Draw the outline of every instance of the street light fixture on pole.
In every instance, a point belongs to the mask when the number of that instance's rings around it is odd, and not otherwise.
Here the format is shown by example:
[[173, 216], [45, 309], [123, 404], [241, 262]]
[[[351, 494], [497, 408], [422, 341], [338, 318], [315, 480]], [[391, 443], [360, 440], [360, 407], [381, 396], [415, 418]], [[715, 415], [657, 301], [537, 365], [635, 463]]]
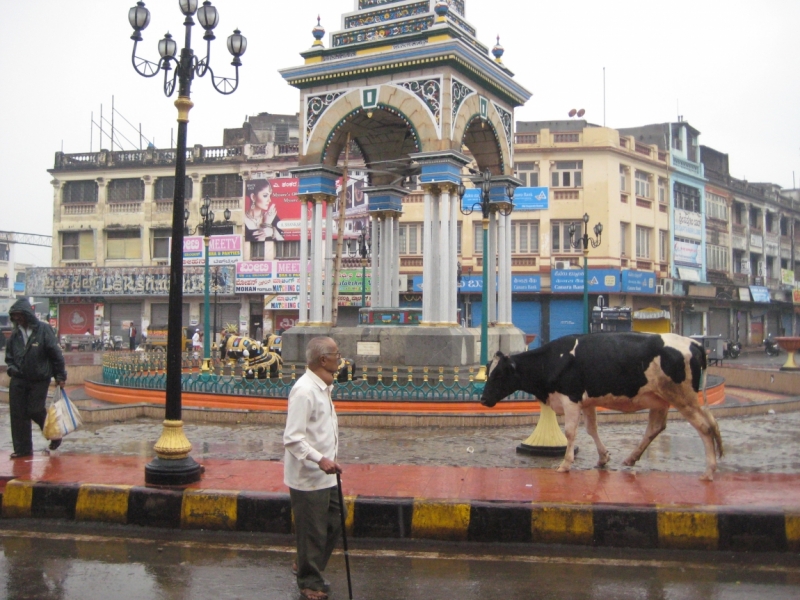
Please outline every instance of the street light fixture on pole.
[[366, 295], [365, 292], [366, 286], [365, 271], [368, 260], [367, 259], [370, 250], [369, 243], [369, 239], [363, 231], [359, 236], [358, 241], [358, 249], [361, 259], [362, 272], [361, 289], [361, 306], [362, 308], [366, 307], [365, 300]]
[[[205, 252], [204, 269], [204, 356], [201, 368], [201, 376], [207, 380], [211, 372], [210, 335], [209, 329], [210, 325], [209, 309], [210, 303], [209, 297], [210, 291], [209, 246], [215, 215], [211, 208], [211, 200], [209, 196], [205, 196], [200, 207], [201, 222], [194, 228], [193, 232], [201, 231], [204, 238], [204, 248]], [[226, 208], [223, 214], [226, 223], [231, 220], [231, 210]], [[189, 209], [184, 209], [184, 222], [188, 223], [189, 215]], [[189, 227], [185, 225], [186, 234], [190, 233]]]
[[590, 238], [588, 234], [588, 224], [590, 219], [589, 215], [585, 213], [583, 217], [584, 227], [584, 232], [582, 236], [576, 237], [576, 229], [575, 222], [569, 226], [570, 243], [573, 248], [582, 248], [583, 254], [584, 287], [583, 290], [583, 334], [589, 333], [589, 316], [588, 289], [589, 285], [588, 276], [588, 261], [589, 243], [594, 248], [598, 247], [601, 242], [601, 236], [603, 228], [602, 224], [598, 222], [594, 227], [595, 238]]
[[481, 196], [481, 201], [475, 203], [465, 211], [461, 202], [466, 192], [466, 187], [462, 184], [458, 185], [459, 207], [461, 213], [468, 216], [473, 213], [476, 207], [480, 207], [482, 214], [482, 225], [483, 233], [482, 252], [483, 256], [482, 265], [482, 284], [483, 288], [482, 297], [481, 344], [480, 357], [480, 369], [474, 381], [481, 382], [486, 382], [486, 366], [488, 362], [488, 311], [489, 267], [487, 260], [489, 217], [493, 209], [507, 217], [513, 210], [514, 187], [510, 184], [506, 186], [505, 193], [508, 201], [503, 200], [492, 202], [491, 198], [492, 180], [491, 172], [487, 169], [475, 182], [480, 184]]
[[[240, 58], [246, 50], [247, 42], [238, 29], [227, 39], [228, 50], [233, 56], [234, 78], [216, 77], [210, 67], [210, 44], [215, 37], [212, 30], [218, 25], [218, 13], [209, 0], [205, 0], [198, 10], [199, 0], [179, 0], [179, 7], [185, 18], [185, 42], [178, 59], [176, 43], [168, 32], [158, 43], [160, 58], [156, 63], [136, 56], [137, 43], [143, 40], [141, 33], [149, 24], [150, 13], [141, 0], [129, 10], [129, 21], [134, 30], [133, 38], [132, 64], [137, 73], [145, 77], [152, 77], [164, 70], [163, 91], [168, 98], [173, 94], [177, 81], [179, 97], [174, 103], [178, 111], [178, 140], [176, 152], [175, 183], [173, 206], [168, 322], [165, 419], [161, 436], [154, 448], [158, 456], [145, 467], [145, 481], [150, 484], [181, 485], [199, 481], [203, 468], [189, 456], [191, 446], [183, 431], [181, 409], [181, 363], [183, 276], [183, 231], [188, 114], [193, 105], [190, 99], [191, 85], [194, 76], [202, 77], [210, 72], [214, 88], [223, 95], [236, 91], [239, 82], [238, 69], [241, 64]], [[198, 59], [190, 48], [194, 14], [205, 31], [203, 39], [207, 41], [206, 57]]]

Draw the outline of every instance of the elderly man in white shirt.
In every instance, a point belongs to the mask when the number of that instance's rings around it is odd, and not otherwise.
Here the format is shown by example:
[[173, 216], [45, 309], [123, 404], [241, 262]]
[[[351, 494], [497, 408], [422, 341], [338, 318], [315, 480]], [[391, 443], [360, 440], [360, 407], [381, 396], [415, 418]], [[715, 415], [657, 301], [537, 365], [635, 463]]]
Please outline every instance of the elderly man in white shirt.
[[331, 396], [332, 386], [341, 355], [335, 341], [328, 337], [316, 337], [309, 342], [306, 351], [307, 371], [297, 381], [289, 395], [287, 420], [284, 435], [284, 482], [290, 489], [291, 504], [294, 515], [297, 551], [296, 574], [301, 596], [309, 600], [327, 600], [327, 584], [322, 575], [341, 531], [341, 519], [336, 474], [343, 471], [336, 461], [338, 449], [338, 422]]

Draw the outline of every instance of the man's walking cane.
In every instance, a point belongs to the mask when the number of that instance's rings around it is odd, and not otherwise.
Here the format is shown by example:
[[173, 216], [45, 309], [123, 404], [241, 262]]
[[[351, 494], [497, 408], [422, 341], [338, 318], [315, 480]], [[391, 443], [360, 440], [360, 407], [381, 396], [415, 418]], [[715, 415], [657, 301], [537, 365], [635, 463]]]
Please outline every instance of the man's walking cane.
[[339, 500], [340, 504], [340, 513], [341, 519], [343, 544], [346, 568], [349, 596], [349, 600], [353, 600], [351, 578], [349, 560], [349, 555], [347, 543], [346, 530], [345, 506], [343, 496], [340, 473], [336, 473]]

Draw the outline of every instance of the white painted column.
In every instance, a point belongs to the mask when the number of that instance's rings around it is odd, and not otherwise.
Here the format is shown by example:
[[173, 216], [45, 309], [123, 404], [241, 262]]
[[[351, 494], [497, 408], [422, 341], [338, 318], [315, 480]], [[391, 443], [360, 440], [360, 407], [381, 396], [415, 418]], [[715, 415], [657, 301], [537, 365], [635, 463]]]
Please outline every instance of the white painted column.
[[451, 197], [450, 210], [450, 280], [447, 286], [450, 294], [449, 307], [450, 305], [450, 311], [448, 320], [452, 323], [459, 324], [458, 315], [458, 232], [458, 196], [455, 194]]
[[377, 270], [377, 281], [374, 282], [374, 288], [377, 294], [377, 302], [372, 306], [385, 307], [384, 300], [383, 287], [384, 283], [385, 257], [384, 251], [385, 235], [385, 215], [382, 213], [378, 215], [376, 224], [377, 244], [373, 248], [373, 256], [377, 256], [376, 272]]
[[506, 250], [509, 236], [509, 231], [507, 228], [507, 217], [498, 213], [498, 308], [497, 312], [498, 316], [498, 323], [503, 324], [508, 322], [506, 311], [506, 302], [510, 281], [509, 277], [510, 267]]
[[498, 213], [492, 210], [489, 217], [488, 246], [489, 246], [485, 255], [488, 271], [488, 315], [489, 323], [497, 322], [497, 262], [498, 248], [497, 227]]
[[509, 325], [513, 323], [512, 304], [512, 278], [513, 274], [512, 253], [512, 220], [511, 213], [504, 218], [506, 222], [506, 230], [505, 249], [507, 270], [506, 277], [506, 286], [505, 307], [506, 321]]
[[299, 313], [298, 324], [305, 325], [308, 323], [308, 306], [307, 304], [308, 292], [308, 217], [307, 202], [305, 197], [301, 197], [301, 222], [300, 245], [300, 255], [298, 307]]
[[312, 262], [311, 301], [311, 323], [318, 324], [322, 322], [323, 308], [323, 277], [324, 253], [322, 239], [322, 208], [324, 199], [320, 196], [314, 198], [314, 211], [312, 217], [312, 235], [311, 258]]
[[434, 296], [431, 302], [431, 323], [439, 323], [442, 319], [438, 299], [439, 287], [436, 282], [441, 282], [441, 269], [440, 267], [441, 255], [439, 243], [440, 235], [440, 191], [436, 188], [432, 202], [432, 212], [431, 217], [432, 221], [430, 229], [431, 237], [431, 259], [432, 263], [431, 274], [431, 279], [427, 286], [430, 294]]
[[451, 296], [451, 290], [449, 290], [450, 272], [450, 199], [449, 188], [443, 187], [440, 193], [439, 228], [439, 235], [440, 271], [438, 279], [437, 294], [439, 302], [439, 323], [446, 323], [449, 321], [450, 309], [449, 301]]
[[333, 203], [328, 203], [326, 207], [325, 226], [325, 247], [324, 304], [323, 322], [327, 324], [332, 324], [333, 268]]
[[400, 255], [399, 232], [399, 221], [400, 215], [398, 212], [393, 219], [393, 239], [394, 243], [392, 256], [394, 260], [392, 271], [393, 284], [392, 307], [399, 308], [399, 296], [401, 292], [399, 284], [400, 266]]
[[390, 212], [384, 221], [385, 231], [385, 248], [384, 252], [385, 260], [385, 264], [382, 296], [384, 300], [384, 306], [389, 307], [394, 306], [393, 295], [396, 285], [393, 281], [394, 261], [393, 253], [395, 244], [393, 236], [394, 230], [394, 217]]
[[422, 316], [422, 322], [429, 325], [433, 320], [433, 295], [427, 292], [429, 286], [433, 279], [432, 230], [433, 230], [432, 209], [432, 193], [429, 185], [424, 190], [423, 240], [423, 296], [422, 303], [423, 307]]

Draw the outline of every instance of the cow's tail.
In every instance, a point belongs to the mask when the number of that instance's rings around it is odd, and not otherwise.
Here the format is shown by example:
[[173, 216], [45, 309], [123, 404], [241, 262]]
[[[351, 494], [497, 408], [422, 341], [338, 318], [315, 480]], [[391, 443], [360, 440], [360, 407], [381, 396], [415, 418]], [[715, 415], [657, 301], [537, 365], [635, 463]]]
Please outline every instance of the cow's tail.
[[700, 345], [700, 352], [695, 355], [699, 360], [702, 383], [703, 405], [702, 411], [709, 427], [716, 448], [717, 454], [720, 458], [724, 455], [724, 450], [720, 430], [717, 422], [708, 404], [707, 393], [707, 381], [708, 373], [707, 358], [703, 348]]

